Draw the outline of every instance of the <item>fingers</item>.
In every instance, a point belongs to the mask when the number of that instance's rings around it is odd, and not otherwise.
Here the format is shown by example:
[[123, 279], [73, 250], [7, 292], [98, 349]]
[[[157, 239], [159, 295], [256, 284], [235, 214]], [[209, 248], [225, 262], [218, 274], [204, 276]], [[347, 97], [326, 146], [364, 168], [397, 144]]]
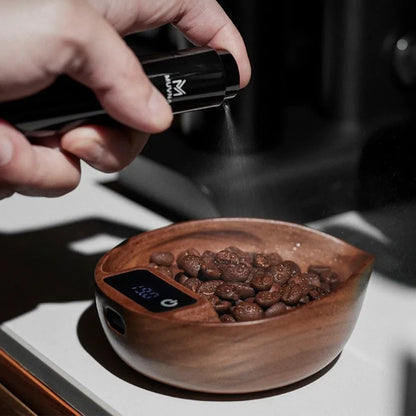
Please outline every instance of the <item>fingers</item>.
[[215, 0], [186, 0], [181, 2], [182, 6], [181, 10], [176, 19], [175, 24], [182, 33], [195, 44], [209, 46], [215, 49], [224, 49], [230, 52], [236, 60], [240, 74], [240, 88], [245, 87], [249, 82], [251, 74], [251, 68], [244, 42], [238, 30], [225, 12]]
[[148, 134], [124, 127], [83, 126], [70, 131], [61, 137], [52, 137], [39, 139], [37, 144], [31, 143], [18, 131], [4, 121], [0, 119], [0, 199], [10, 196], [15, 192], [32, 196], [59, 196], [69, 192], [76, 188], [80, 180], [80, 158], [95, 168], [105, 172], [116, 172], [128, 165], [141, 151], [149, 138]]
[[60, 65], [56, 73], [65, 73], [92, 89], [108, 114], [118, 121], [132, 128], [149, 133], [155, 133], [165, 130], [170, 126], [173, 117], [171, 109], [165, 98], [153, 85], [144, 72], [137, 58], [113, 27], [92, 7], [86, 1], [74, 1], [68, 2], [52, 2], [57, 10], [56, 24], [62, 22], [56, 43], [61, 46], [63, 56], [59, 59]]
[[63, 149], [83, 160], [93, 167], [106, 173], [117, 172], [132, 162], [135, 157], [141, 152], [149, 137], [149, 133], [144, 133], [136, 130], [124, 127], [117, 128], [91, 125], [79, 127], [64, 134], [61, 140]]
[[46, 139], [42, 139], [42, 146], [34, 145], [28, 142], [25, 136], [4, 121], [0, 119], [0, 198], [8, 196], [15, 192], [26, 195], [59, 196], [72, 190], [78, 185], [80, 178], [80, 169], [79, 160], [68, 154], [59, 147], [59, 138], [53, 137]]
[[169, 1], [143, 0], [89, 0], [92, 5], [120, 32], [124, 34], [131, 32], [144, 30], [160, 26], [165, 24], [172, 23], [192, 42], [196, 45], [228, 50], [235, 58], [239, 68], [240, 76], [240, 84], [242, 88], [248, 84], [251, 74], [251, 67], [244, 42], [236, 27], [216, 0], [177, 0]]

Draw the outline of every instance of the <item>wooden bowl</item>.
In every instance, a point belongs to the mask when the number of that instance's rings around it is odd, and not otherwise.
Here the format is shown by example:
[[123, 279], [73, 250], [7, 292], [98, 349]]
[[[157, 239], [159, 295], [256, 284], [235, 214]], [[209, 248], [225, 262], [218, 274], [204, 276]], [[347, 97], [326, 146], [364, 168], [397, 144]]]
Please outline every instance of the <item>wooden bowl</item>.
[[[338, 239], [307, 227], [285, 222], [245, 218], [219, 218], [184, 222], [143, 233], [129, 239], [103, 256], [98, 263], [95, 277], [97, 310], [105, 333], [114, 350], [129, 366], [155, 380], [190, 390], [213, 393], [245, 393], [267, 390], [292, 384], [314, 374], [329, 364], [339, 355], [350, 336], [359, 315], [374, 260], [373, 256]], [[151, 313], [104, 282], [105, 277], [147, 266], [151, 253], [158, 251], [170, 251], [175, 255], [192, 246], [202, 252], [206, 250], [219, 251], [229, 246], [235, 246], [247, 251], [258, 252], [278, 251], [285, 260], [294, 260], [304, 270], [311, 264], [328, 264], [343, 280], [337, 290], [322, 298], [299, 307], [283, 315], [255, 321], [232, 323], [216, 322], [203, 300], [198, 300], [191, 308], [160, 313]], [[120, 320], [121, 330], [116, 324]]]

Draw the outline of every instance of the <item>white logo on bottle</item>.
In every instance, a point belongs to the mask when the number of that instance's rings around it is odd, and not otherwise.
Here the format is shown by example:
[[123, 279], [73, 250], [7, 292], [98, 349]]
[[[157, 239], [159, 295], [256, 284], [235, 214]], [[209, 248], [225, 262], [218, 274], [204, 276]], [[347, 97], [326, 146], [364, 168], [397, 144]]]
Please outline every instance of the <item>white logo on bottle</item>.
[[186, 79], [182, 79], [184, 80], [178, 79], [180, 80], [176, 80], [172, 81], [174, 85], [174, 96], [179, 96], [186, 95], [186, 93], [182, 88], [184, 85], [186, 81]]
[[169, 103], [171, 103], [173, 98], [173, 97], [177, 97], [181, 96], [186, 95], [186, 91], [183, 88], [184, 84], [186, 83], [186, 79], [171, 80], [170, 75], [165, 75], [164, 78], [165, 78], [166, 92], [166, 98]]

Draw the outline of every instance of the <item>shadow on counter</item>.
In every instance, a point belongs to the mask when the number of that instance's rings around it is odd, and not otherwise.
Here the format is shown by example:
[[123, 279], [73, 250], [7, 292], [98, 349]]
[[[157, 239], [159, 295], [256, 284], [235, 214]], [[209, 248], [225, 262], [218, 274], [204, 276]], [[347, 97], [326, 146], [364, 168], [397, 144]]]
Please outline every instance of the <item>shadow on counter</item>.
[[0, 246], [2, 274], [0, 281], [0, 322], [6, 321], [30, 311], [40, 304], [50, 302], [68, 302], [76, 300], [86, 300], [94, 298], [94, 269], [103, 252], [95, 252], [91, 254], [80, 253], [71, 248], [71, 244], [77, 241], [83, 241], [98, 235], [108, 235], [122, 240], [144, 231], [118, 223], [111, 222], [97, 218], [90, 218], [83, 220], [38, 230], [12, 234], [0, 234]]

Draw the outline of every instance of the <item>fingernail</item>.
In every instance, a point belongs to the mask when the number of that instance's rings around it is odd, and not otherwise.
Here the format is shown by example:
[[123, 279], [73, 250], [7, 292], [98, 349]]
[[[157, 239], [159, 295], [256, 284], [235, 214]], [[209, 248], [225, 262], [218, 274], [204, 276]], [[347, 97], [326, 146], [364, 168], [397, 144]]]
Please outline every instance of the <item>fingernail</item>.
[[160, 127], [164, 127], [171, 123], [172, 117], [172, 113], [169, 105], [165, 97], [154, 87], [148, 102], [148, 107], [153, 116], [153, 118], [158, 125], [163, 125]]
[[92, 161], [98, 160], [102, 157], [103, 153], [103, 148], [100, 143], [99, 137], [95, 128], [93, 128], [86, 126], [82, 126], [66, 134], [65, 141], [65, 149], [85, 160]]
[[13, 147], [11, 142], [5, 138], [0, 136], [0, 166], [4, 166], [10, 162], [12, 158], [13, 154]]

